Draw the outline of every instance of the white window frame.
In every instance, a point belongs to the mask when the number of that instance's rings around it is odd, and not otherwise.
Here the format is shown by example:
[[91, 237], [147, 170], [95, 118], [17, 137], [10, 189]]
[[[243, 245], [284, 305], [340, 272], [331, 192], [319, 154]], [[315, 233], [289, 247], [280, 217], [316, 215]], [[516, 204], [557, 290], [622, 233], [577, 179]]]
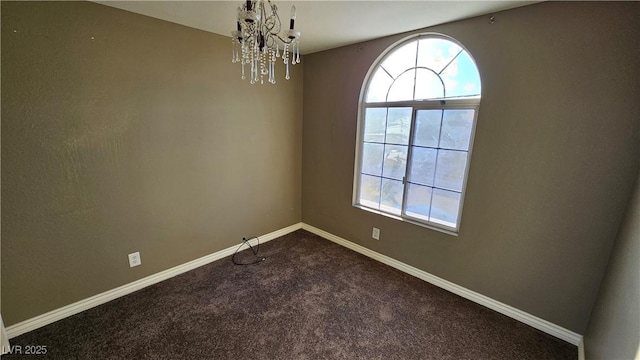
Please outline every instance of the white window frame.
[[[424, 33], [407, 37], [389, 46], [374, 62], [365, 77], [360, 94], [358, 110], [356, 148], [353, 184], [352, 205], [357, 208], [420, 226], [456, 236], [459, 232], [470, 166], [481, 97], [469, 98], [460, 98], [382, 102], [366, 102], [367, 91], [375, 71], [384, 60], [397, 49], [410, 42], [426, 38], [439, 38], [448, 40], [458, 45], [473, 59], [472, 55], [464, 46], [454, 39], [445, 35], [432, 33]], [[450, 227], [442, 224], [413, 217], [406, 214], [407, 190], [407, 175], [410, 174], [415, 125], [417, 110], [435, 110], [464, 109], [474, 110], [474, 117], [470, 136], [464, 175], [460, 197], [459, 208], [455, 227]], [[364, 142], [364, 115], [367, 108], [393, 108], [396, 107], [412, 108], [412, 113], [408, 145], [407, 160], [403, 182], [403, 198], [400, 215], [369, 207], [360, 203], [360, 180], [362, 165], [362, 150]]]

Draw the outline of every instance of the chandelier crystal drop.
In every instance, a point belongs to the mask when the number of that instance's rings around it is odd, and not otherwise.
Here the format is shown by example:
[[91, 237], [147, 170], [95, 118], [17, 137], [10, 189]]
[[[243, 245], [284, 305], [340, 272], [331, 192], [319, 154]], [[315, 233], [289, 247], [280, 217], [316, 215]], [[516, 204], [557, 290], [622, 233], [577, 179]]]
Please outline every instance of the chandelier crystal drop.
[[288, 32], [281, 36], [281, 22], [277, 10], [277, 6], [270, 0], [248, 0], [237, 8], [236, 30], [232, 32], [232, 63], [241, 63], [241, 77], [244, 81], [248, 76], [251, 85], [259, 82], [263, 84], [265, 79], [272, 84], [276, 84], [275, 73], [275, 63], [277, 58], [281, 57], [285, 65], [285, 79], [290, 80], [289, 66], [300, 63], [300, 55], [299, 44], [300, 32], [295, 31], [296, 8], [292, 5]]

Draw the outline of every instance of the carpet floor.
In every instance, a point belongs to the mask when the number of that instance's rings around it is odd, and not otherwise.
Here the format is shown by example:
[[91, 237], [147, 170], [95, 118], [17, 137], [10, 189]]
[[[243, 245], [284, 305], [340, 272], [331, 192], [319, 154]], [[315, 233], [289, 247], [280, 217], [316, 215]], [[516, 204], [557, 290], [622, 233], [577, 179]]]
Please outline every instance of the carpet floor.
[[[35, 358], [60, 359], [457, 359], [578, 359], [577, 347], [528, 326], [303, 230], [300, 230], [261, 245], [260, 253], [267, 260], [251, 266], [235, 266], [228, 257], [12, 339], [11, 345], [47, 345], [47, 355], [8, 355], [6, 359]], [[237, 260], [251, 260], [249, 251], [243, 251]]]

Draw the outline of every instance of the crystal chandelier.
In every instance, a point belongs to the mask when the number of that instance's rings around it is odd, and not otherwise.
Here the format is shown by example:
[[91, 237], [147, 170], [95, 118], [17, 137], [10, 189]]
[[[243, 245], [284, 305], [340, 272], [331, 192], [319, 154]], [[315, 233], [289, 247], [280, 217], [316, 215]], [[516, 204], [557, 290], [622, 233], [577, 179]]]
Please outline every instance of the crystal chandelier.
[[281, 22], [277, 10], [277, 6], [270, 0], [248, 0], [237, 8], [237, 30], [232, 32], [232, 63], [241, 63], [241, 79], [246, 79], [247, 66], [251, 85], [257, 82], [263, 83], [266, 75], [268, 83], [275, 84], [275, 62], [277, 57], [282, 57], [286, 68], [285, 78], [290, 80], [289, 65], [294, 65], [300, 62], [299, 42], [300, 32], [293, 30], [296, 17], [296, 7], [292, 6], [289, 26], [289, 30], [281, 37]]

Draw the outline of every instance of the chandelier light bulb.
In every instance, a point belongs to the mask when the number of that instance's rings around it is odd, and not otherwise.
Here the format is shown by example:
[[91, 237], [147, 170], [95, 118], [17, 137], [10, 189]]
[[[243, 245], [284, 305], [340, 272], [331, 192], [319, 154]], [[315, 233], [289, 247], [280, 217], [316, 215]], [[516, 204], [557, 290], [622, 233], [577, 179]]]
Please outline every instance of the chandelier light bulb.
[[296, 17], [296, 9], [295, 5], [292, 5], [291, 7], [290, 24], [290, 30], [293, 30], [294, 28], [294, 24]]

